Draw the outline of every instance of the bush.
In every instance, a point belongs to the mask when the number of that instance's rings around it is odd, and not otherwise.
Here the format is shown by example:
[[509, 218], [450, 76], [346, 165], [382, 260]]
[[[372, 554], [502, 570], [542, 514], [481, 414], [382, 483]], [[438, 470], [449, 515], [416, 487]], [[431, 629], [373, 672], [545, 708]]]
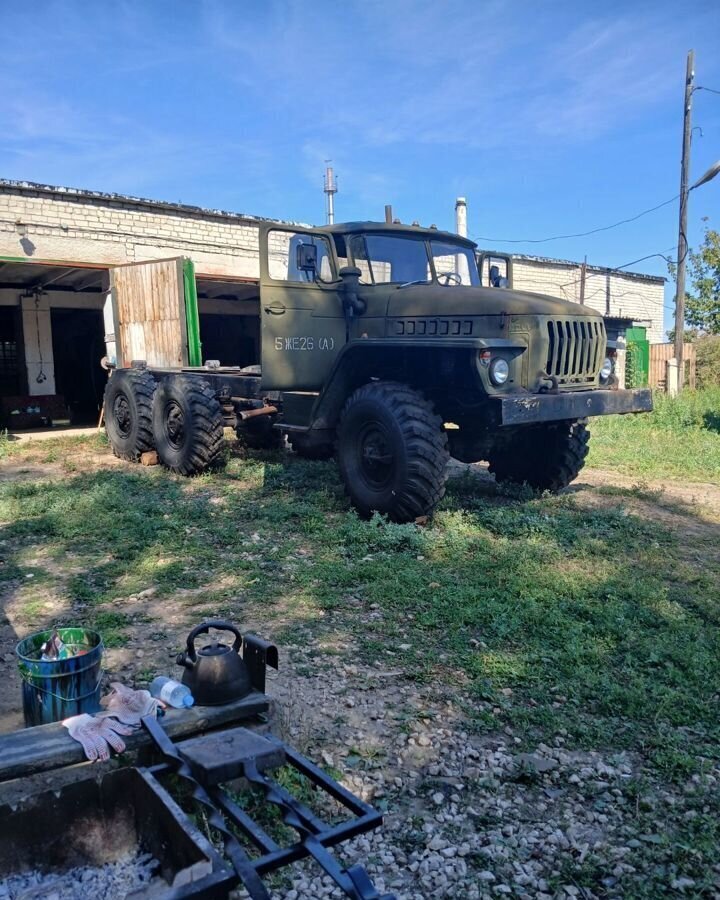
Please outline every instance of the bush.
[[720, 335], [706, 335], [695, 342], [696, 356], [697, 388], [720, 386]]
[[646, 416], [637, 417], [644, 423], [652, 427], [668, 428], [677, 432], [689, 428], [704, 429], [708, 427], [708, 421], [713, 420], [720, 412], [720, 389], [713, 387], [694, 391], [686, 389], [678, 396], [673, 397], [660, 393], [654, 393], [654, 411]]

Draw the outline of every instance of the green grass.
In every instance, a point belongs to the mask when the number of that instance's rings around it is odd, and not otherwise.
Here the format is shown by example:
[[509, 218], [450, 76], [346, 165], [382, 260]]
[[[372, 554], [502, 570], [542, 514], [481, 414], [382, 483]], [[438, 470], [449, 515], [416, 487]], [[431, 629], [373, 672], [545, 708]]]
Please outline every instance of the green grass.
[[[192, 479], [175, 478], [159, 468], [108, 466], [82, 472], [82, 447], [97, 452], [103, 445], [92, 439], [71, 446], [10, 449], [15, 464], [71, 453], [80, 470], [51, 481], [29, 475], [0, 485], [1, 577], [14, 606], [13, 621], [22, 621], [23, 609], [42, 628], [36, 578], [26, 580], [32, 557], [43, 552], [53, 565], [31, 564], [43, 586], [66, 599], [68, 613], [101, 631], [109, 645], [122, 646], [136, 624], [117, 601], [154, 585], [161, 611], [138, 632], [149, 635], [164, 627], [162, 609], [184, 610], [189, 625], [205, 614], [258, 623], [265, 635], [310, 648], [313, 655], [300, 661], [294, 677], [317, 677], [331, 653], [401, 671], [406, 679], [446, 689], [465, 713], [464, 728], [481, 733], [510, 728], [528, 750], [562, 732], [568, 749], [633, 752], [650, 783], [678, 790], [684, 800], [668, 817], [669, 839], [642, 851], [654, 864], [700, 873], [717, 859], [717, 825], [699, 828], [720, 800], [717, 789], [701, 780], [720, 757], [720, 725], [717, 687], [720, 682], [720, 525], [708, 512], [667, 502], [659, 491], [612, 486], [554, 497], [498, 490], [492, 482], [467, 476], [453, 480], [441, 508], [428, 527], [389, 524], [379, 517], [363, 522], [348, 508], [334, 466], [275, 453], [231, 457], [224, 471]], [[595, 422], [592, 462], [646, 478], [677, 477], [716, 480], [720, 437], [715, 429], [718, 391], [659, 401], [652, 416]], [[591, 858], [573, 870], [578, 883], [596, 884], [603, 867]], [[690, 829], [680, 817], [688, 809], [698, 813]], [[373, 763], [361, 749], [353, 752], [360, 766]], [[407, 709], [407, 727], [423, 711]], [[660, 889], [651, 879], [646, 897]]]
[[699, 391], [687, 391], [675, 399], [658, 393], [654, 398], [655, 409], [652, 413], [634, 416], [610, 416], [596, 419], [591, 422], [592, 437], [589, 464], [605, 468], [613, 468], [623, 473], [655, 478], [668, 477], [697, 481], [718, 481], [720, 477], [720, 386]]
[[[616, 490], [598, 507], [586, 508], [574, 496], [514, 498], [475, 478], [455, 479], [431, 527], [392, 525], [378, 517], [363, 522], [347, 507], [333, 466], [269, 454], [264, 458], [232, 459], [225, 472], [190, 480], [172, 478], [160, 469], [111, 469], [49, 481], [26, 480], [0, 485], [1, 536], [13, 549], [6, 572], [22, 592], [37, 591], [37, 581], [23, 582], [22, 556], [42, 547], [60, 569], [69, 558], [77, 569], [66, 577], [37, 574], [83, 609], [87, 623], [104, 631], [110, 644], [123, 644], [129, 622], [111, 601], [154, 585], [170, 603], [178, 590], [190, 591], [189, 619], [196, 608], [242, 618], [248, 606], [272, 627], [318, 637], [350, 634], [356, 651], [369, 661], [381, 654], [421, 682], [463, 675], [470, 712], [480, 728], [495, 720], [517, 724], [529, 743], [562, 726], [579, 746], [647, 747], [649, 760], [673, 770], [674, 728], [701, 728], [703, 754], [720, 734], [716, 714], [716, 686], [720, 681], [720, 578], [717, 565], [717, 528], [708, 522], [705, 536], [694, 536], [691, 560], [679, 531], [632, 512], [628, 504], [639, 492]], [[382, 612], [376, 620], [364, 615], [374, 603]], [[512, 704], [500, 692], [509, 686], [515, 692]]]

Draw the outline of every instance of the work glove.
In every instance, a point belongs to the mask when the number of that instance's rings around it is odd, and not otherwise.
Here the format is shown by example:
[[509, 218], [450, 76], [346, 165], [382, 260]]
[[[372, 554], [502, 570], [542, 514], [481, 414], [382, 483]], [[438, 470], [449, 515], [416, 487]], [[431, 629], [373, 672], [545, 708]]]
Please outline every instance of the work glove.
[[125, 744], [119, 735], [128, 735], [133, 732], [133, 728], [118, 722], [108, 717], [97, 718], [87, 714], [82, 714], [64, 720], [62, 724], [67, 728], [71, 737], [82, 745], [86, 758], [91, 761], [107, 761], [110, 757], [110, 747], [119, 753], [125, 751]]
[[106, 712], [100, 713], [99, 717], [114, 717], [127, 725], [138, 725], [143, 717], [150, 715], [156, 716], [158, 709], [164, 706], [160, 701], [152, 697], [148, 690], [134, 690], [121, 683], [111, 682], [112, 692], [101, 700], [101, 705], [106, 708]]

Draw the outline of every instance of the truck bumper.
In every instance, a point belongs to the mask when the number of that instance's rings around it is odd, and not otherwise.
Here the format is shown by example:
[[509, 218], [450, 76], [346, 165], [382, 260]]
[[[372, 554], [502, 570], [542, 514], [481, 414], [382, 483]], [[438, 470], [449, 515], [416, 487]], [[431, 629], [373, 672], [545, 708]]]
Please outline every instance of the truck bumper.
[[528, 424], [547, 421], [570, 420], [603, 415], [648, 412], [653, 408], [652, 391], [648, 388], [620, 390], [596, 390], [548, 394], [533, 394], [492, 398], [499, 425], [504, 426]]

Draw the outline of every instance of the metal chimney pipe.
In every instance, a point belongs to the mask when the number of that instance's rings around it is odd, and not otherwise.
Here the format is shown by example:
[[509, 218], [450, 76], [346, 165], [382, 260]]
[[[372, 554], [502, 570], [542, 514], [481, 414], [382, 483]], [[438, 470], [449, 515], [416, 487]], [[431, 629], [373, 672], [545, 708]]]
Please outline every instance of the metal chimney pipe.
[[456, 232], [463, 237], [467, 237], [467, 205], [465, 197], [457, 197], [455, 204], [455, 212]]
[[324, 183], [324, 192], [326, 195], [326, 224], [334, 224], [334, 195], [338, 190], [332, 166], [327, 165]]

